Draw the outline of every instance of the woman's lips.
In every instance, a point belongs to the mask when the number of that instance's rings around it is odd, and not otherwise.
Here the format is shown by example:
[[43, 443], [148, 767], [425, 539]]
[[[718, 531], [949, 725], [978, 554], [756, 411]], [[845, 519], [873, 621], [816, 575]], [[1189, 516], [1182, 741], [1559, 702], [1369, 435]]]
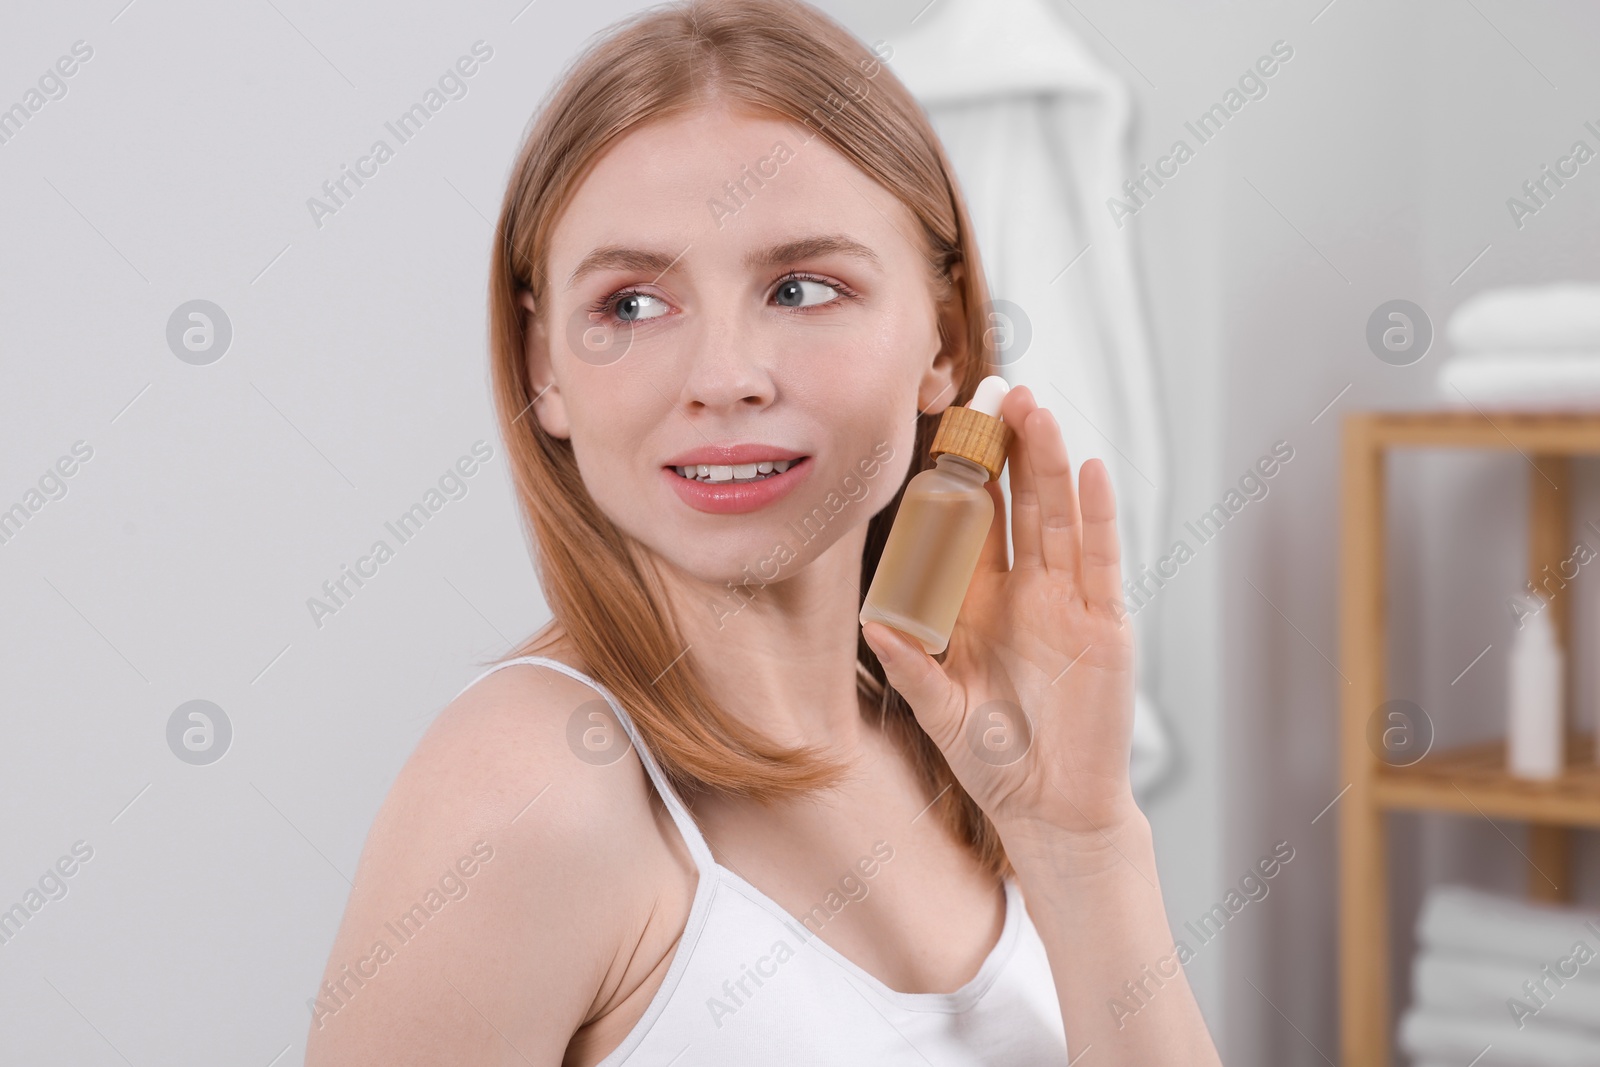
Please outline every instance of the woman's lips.
[[813, 465], [812, 458], [807, 456], [791, 464], [786, 471], [757, 481], [742, 483], [712, 483], [685, 478], [669, 467], [661, 467], [661, 476], [671, 481], [674, 490], [685, 503], [698, 511], [714, 514], [737, 514], [755, 511], [782, 498], [808, 477]]

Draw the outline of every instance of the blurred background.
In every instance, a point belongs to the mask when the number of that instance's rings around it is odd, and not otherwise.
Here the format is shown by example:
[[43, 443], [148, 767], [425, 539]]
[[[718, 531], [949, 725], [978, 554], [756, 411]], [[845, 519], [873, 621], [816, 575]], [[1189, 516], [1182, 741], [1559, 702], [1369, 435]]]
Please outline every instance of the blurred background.
[[[0, 907], [27, 912], [0, 927], [0, 1023], [6, 1062], [284, 1064], [302, 1058], [309, 1011], [366, 833], [391, 780], [433, 717], [485, 663], [547, 621], [489, 405], [484, 303], [491, 229], [513, 156], [538, 99], [590, 36], [641, 5], [517, 0], [439, 5], [114, 1], [6, 7], [0, 25], [0, 253], [0, 811]], [[1477, 394], [1440, 376], [1473, 345], [1468, 301], [1500, 323], [1547, 314], [1592, 323], [1593, 290], [1571, 290], [1563, 312], [1503, 290], [1600, 281], [1599, 8], [1567, 2], [1311, 0], [1302, 3], [1040, 0], [976, 9], [958, 0], [855, 0], [819, 4], [882, 54], [930, 108], [972, 200], [1015, 382], [1028, 382], [1061, 420], [1077, 460], [1103, 455], [1129, 507], [1129, 559], [1154, 568], [1180, 538], [1196, 549], [1141, 607], [1140, 801], [1154, 825], [1165, 901], [1179, 940], [1283, 842], [1294, 857], [1209, 939], [1190, 938], [1189, 977], [1227, 1064], [1244, 1067], [1366, 1062], [1341, 1049], [1340, 937], [1365, 943], [1389, 978], [1383, 1043], [1414, 1063], [1478, 1041], [1469, 1016], [1515, 1029], [1507, 1002], [1557, 957], [1494, 955], [1486, 896], [1453, 897], [1466, 963], [1418, 994], [1419, 929], [1442, 886], [1526, 902], [1535, 845], [1524, 822], [1483, 806], [1386, 815], [1386, 928], [1340, 928], [1340, 821], [1353, 795], [1339, 729], [1352, 667], [1339, 630], [1341, 436], [1348, 417], [1377, 410], [1600, 407], [1579, 385]], [[1407, 700], [1437, 751], [1505, 734], [1517, 595], [1526, 587], [1533, 459], [1508, 436], [1505, 448], [1403, 451], [1388, 464], [1386, 696]], [[1583, 768], [1563, 772], [1573, 831], [1558, 900], [1600, 914], [1600, 783]], [[1600, 1063], [1573, 1008], [1600, 987], [1600, 960], [1545, 999], [1546, 1051], [1488, 1051], [1478, 1063]], [[1563, 591], [1572, 725], [1595, 729], [1594, 580], [1585, 566]], [[1570, 534], [1600, 552], [1593, 461], [1576, 459], [1560, 481]], [[479, 465], [420, 532], [400, 543], [385, 530], [476, 448]], [[385, 130], [464, 55], [479, 60], [421, 129], [400, 141]], [[1506, 904], [1499, 930], [1544, 930], [1600, 950], [1600, 930]], [[1208, 540], [1189, 529], [1274, 454], [1276, 469]], [[396, 553], [340, 604], [323, 591], [382, 537]], [[324, 190], [382, 138], [394, 153], [336, 199]], [[1477, 1007], [1427, 999], [1445, 987], [1471, 987]]]

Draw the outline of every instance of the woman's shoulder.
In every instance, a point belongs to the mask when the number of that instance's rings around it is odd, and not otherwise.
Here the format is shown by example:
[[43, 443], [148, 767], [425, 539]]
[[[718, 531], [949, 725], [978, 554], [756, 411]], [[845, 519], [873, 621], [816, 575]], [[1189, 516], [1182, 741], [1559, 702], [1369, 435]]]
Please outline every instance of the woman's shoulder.
[[583, 822], [608, 824], [648, 797], [648, 781], [634, 760], [617, 760], [605, 764], [583, 758], [583, 749], [572, 741], [574, 727], [602, 696], [591, 686], [545, 664], [511, 662], [475, 680], [441, 711], [416, 747], [396, 783], [397, 789], [407, 785], [451, 794], [451, 802], [466, 805], [474, 824], [521, 825], [542, 809], [545, 815], [532, 824], [583, 830]]
[[[664, 838], [648, 780], [638, 759], [586, 760], [569, 740], [572, 718], [599, 695], [589, 686], [546, 665], [513, 663], [493, 671], [464, 690], [439, 713], [396, 778], [371, 828], [325, 977], [323, 1013], [313, 1008], [313, 1034], [334, 1027], [346, 1040], [323, 1045], [372, 1054], [374, 1041], [410, 1056], [443, 1033], [475, 1045], [482, 1038], [484, 1016], [493, 1020], [517, 1046], [529, 1054], [563, 1035], [555, 1053], [629, 981], [626, 971], [651, 912], [664, 892], [675, 897], [678, 866]], [[359, 959], [368, 982], [339, 997], [340, 969]], [[370, 981], [378, 970], [397, 972], [393, 980]]]

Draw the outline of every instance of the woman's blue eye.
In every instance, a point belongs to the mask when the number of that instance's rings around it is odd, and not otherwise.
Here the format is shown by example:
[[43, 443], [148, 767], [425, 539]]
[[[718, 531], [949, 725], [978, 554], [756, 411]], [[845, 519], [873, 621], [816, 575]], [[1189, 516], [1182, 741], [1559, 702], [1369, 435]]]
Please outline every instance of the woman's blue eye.
[[[609, 314], [616, 323], [635, 324], [663, 316], [671, 310], [663, 299], [641, 291], [624, 291], [592, 309], [593, 314]], [[811, 279], [794, 277], [779, 282], [774, 294], [779, 304], [787, 307], [800, 308], [838, 301], [850, 293], [840, 285]]]
[[838, 297], [838, 291], [829, 284], [807, 279], [791, 278], [780, 283], [775, 293], [778, 302], [784, 306], [799, 307], [810, 306], [830, 301]]
[[[623, 295], [614, 305], [614, 313], [619, 320], [626, 322], [637, 322], [656, 317], [665, 312], [664, 302], [648, 294], [635, 292]], [[661, 307], [654, 315], [645, 312], [646, 302], [653, 302]]]

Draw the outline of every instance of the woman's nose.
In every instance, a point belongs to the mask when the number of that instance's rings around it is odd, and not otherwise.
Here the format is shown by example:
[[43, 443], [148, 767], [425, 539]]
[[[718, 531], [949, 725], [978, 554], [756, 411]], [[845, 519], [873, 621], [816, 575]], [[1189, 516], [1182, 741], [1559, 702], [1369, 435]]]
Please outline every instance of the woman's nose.
[[731, 412], [742, 406], [764, 406], [773, 400], [775, 392], [771, 363], [771, 351], [754, 324], [732, 309], [703, 314], [698, 328], [690, 339], [691, 349], [685, 356], [688, 367], [683, 383], [682, 402], [689, 408], [721, 413]]

